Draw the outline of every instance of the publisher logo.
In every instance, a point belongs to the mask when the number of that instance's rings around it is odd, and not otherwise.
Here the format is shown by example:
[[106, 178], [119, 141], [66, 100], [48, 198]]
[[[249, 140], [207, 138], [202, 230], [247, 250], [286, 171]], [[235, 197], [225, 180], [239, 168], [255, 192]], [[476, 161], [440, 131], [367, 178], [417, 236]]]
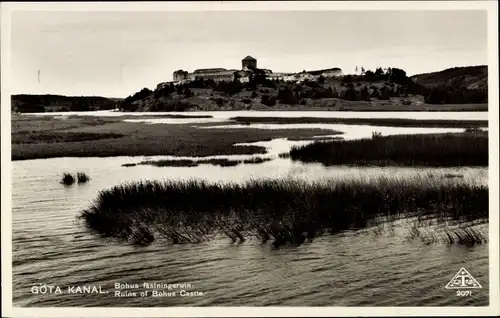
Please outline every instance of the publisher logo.
[[465, 268], [461, 268], [458, 272], [450, 281], [446, 286], [445, 288], [448, 289], [475, 289], [482, 288], [482, 287], [479, 283]]

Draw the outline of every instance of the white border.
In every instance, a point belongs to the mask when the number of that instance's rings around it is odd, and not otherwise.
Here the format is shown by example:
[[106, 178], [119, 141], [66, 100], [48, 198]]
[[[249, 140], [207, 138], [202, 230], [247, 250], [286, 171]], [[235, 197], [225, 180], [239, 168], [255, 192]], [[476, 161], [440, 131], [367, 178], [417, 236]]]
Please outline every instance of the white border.
[[[498, 198], [499, 188], [498, 175], [499, 153], [499, 132], [498, 119], [499, 114], [498, 77], [498, 2], [492, 1], [399, 1], [323, 2], [202, 2], [198, 3], [188, 2], [167, 3], [157, 2], [126, 2], [34, 3], [1, 3], [1, 99], [2, 139], [1, 147], [2, 163], [1, 180], [2, 198], [1, 202], [2, 242], [2, 316], [15, 317], [21, 316], [52, 317], [137, 317], [141, 316], [156, 317], [174, 316], [179, 317], [238, 317], [263, 316], [267, 317], [284, 316], [412, 316], [433, 315], [431, 316], [499, 315], [499, 281], [499, 203]], [[489, 86], [489, 143], [490, 149], [489, 192], [490, 219], [489, 226], [489, 258], [490, 270], [489, 275], [490, 303], [489, 307], [218, 307], [129, 308], [12, 308], [12, 257], [11, 200], [10, 96], [9, 92], [10, 76], [10, 16], [13, 10], [89, 11], [239, 11], [328, 10], [345, 10], [354, 11], [375, 10], [379, 11], [396, 10], [488, 10], [488, 42], [489, 54], [488, 58]]]

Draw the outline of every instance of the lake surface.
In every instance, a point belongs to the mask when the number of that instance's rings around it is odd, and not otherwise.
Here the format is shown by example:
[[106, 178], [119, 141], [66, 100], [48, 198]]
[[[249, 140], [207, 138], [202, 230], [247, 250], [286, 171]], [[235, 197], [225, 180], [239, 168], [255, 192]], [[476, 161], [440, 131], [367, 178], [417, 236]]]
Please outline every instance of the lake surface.
[[[229, 181], [238, 182], [254, 178], [271, 178], [286, 177], [310, 180], [327, 178], [350, 179], [370, 179], [381, 175], [400, 178], [424, 178], [430, 175], [440, 181], [449, 173], [463, 175], [460, 182], [487, 183], [487, 169], [468, 168], [454, 169], [378, 168], [358, 168], [346, 167], [326, 168], [318, 164], [304, 165], [279, 158], [259, 165], [244, 165], [233, 167], [220, 167], [205, 165], [191, 168], [173, 167], [162, 168], [150, 166], [122, 167], [121, 164], [146, 159], [121, 157], [117, 158], [63, 158], [13, 162], [13, 270], [14, 304], [18, 306], [170, 306], [184, 305], [209, 306], [233, 305], [268, 306], [359, 306], [363, 305], [388, 306], [488, 304], [488, 244], [473, 247], [449, 246], [440, 243], [425, 245], [419, 241], [406, 241], [404, 232], [395, 235], [349, 234], [321, 237], [311, 243], [296, 247], [285, 247], [277, 250], [252, 240], [236, 246], [225, 238], [197, 245], [163, 245], [158, 243], [142, 248], [107, 242], [89, 235], [81, 225], [75, 224], [80, 211], [88, 207], [99, 191], [127, 181], [198, 178], [214, 181]], [[185, 283], [194, 284], [205, 296], [150, 298], [122, 298], [112, 296], [115, 283], [144, 283], [142, 282]], [[104, 295], [32, 295], [29, 288], [39, 283], [61, 286], [88, 284], [99, 284], [111, 293]], [[461, 267], [466, 267], [483, 286], [472, 298], [455, 296], [454, 292], [443, 288]], [[67, 187], [58, 183], [64, 171], [84, 171], [92, 177], [88, 184]]]
[[[79, 213], [90, 205], [100, 191], [122, 183], [143, 180], [174, 180], [201, 179], [217, 182], [241, 182], [252, 179], [271, 178], [288, 178], [314, 181], [326, 179], [362, 179], [368, 182], [379, 177], [403, 179], [433, 178], [436, 182], [464, 182], [474, 184], [488, 184], [488, 168], [420, 168], [324, 166], [320, 164], [305, 164], [277, 157], [291, 146], [310, 142], [278, 139], [258, 143], [269, 150], [266, 155], [215, 156], [210, 158], [246, 159], [252, 157], [265, 157], [273, 160], [259, 164], [244, 164], [232, 167], [221, 167], [204, 164], [196, 167], [157, 167], [146, 165], [123, 168], [123, 164], [149, 160], [190, 158], [166, 156], [97, 158], [62, 158], [16, 161], [12, 163], [13, 300], [15, 306], [278, 306], [434, 306], [489, 305], [488, 244], [468, 247], [438, 243], [428, 246], [417, 240], [411, 241], [406, 238], [407, 224], [396, 224], [394, 233], [375, 234], [369, 230], [356, 233], [349, 232], [317, 238], [312, 242], [296, 247], [275, 248], [252, 240], [233, 245], [227, 237], [200, 244], [166, 245], [157, 242], [147, 247], [135, 247], [103, 240], [90, 235], [77, 220]], [[141, 284], [145, 283], [190, 283], [193, 290], [201, 291], [203, 296], [177, 296], [153, 297], [114, 297], [115, 283]], [[30, 288], [40, 283], [61, 286], [97, 284], [110, 293], [102, 295], [32, 295]], [[466, 268], [484, 288], [473, 291], [472, 297], [457, 297], [455, 291], [443, 288], [462, 267]], [[88, 184], [65, 186], [59, 183], [64, 172], [85, 172], [92, 178]], [[356, 138], [369, 131], [358, 127], [346, 132], [347, 138]], [[382, 127], [370, 127], [369, 135]], [[487, 224], [480, 228], [487, 234]], [[449, 175], [458, 175], [458, 178], [449, 179]]]

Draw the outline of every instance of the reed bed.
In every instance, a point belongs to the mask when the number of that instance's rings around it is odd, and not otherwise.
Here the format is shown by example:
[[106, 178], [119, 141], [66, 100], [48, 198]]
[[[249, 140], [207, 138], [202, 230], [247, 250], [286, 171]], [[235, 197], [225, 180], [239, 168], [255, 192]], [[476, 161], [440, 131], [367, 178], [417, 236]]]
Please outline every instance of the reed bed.
[[435, 134], [384, 136], [375, 135], [370, 139], [348, 140], [341, 140], [325, 142], [321, 141], [306, 145], [292, 147], [290, 154], [291, 159], [306, 162], [319, 162], [325, 165], [375, 165], [422, 166], [488, 166], [488, 139], [486, 134], [477, 134], [461, 133], [459, 134], [451, 134], [433, 135]]
[[65, 172], [64, 174], [63, 172], [63, 176], [61, 182], [61, 183], [65, 185], [72, 185], [75, 181], [75, 179], [73, 175]]
[[451, 228], [445, 227], [441, 229], [438, 227], [420, 227], [414, 226], [409, 229], [407, 239], [412, 240], [418, 240], [427, 245], [440, 243], [444, 243], [450, 245], [455, 244], [468, 246], [472, 246], [480, 244], [484, 244], [488, 242], [488, 235], [484, 233], [483, 229], [473, 225], [463, 227], [459, 227]]
[[71, 185], [75, 183], [76, 181], [78, 184], [87, 182], [91, 179], [90, 178], [86, 173], [81, 172], [77, 172], [76, 177], [70, 173], [65, 172], [63, 175], [61, 182], [63, 184], [67, 185]]
[[132, 167], [138, 165], [152, 165], [158, 167], [195, 167], [201, 164], [207, 164], [217, 166], [225, 167], [229, 167], [236, 166], [243, 163], [246, 164], [258, 164], [266, 162], [272, 160], [271, 158], [258, 157], [242, 160], [235, 160], [223, 158], [219, 159], [204, 159], [200, 160], [182, 159], [169, 159], [153, 161], [143, 161], [137, 164], [130, 163], [121, 165], [124, 167]]
[[228, 183], [210, 183], [203, 181], [147, 181], [123, 184], [100, 192], [94, 202], [80, 216], [87, 228], [92, 232], [99, 235], [145, 246], [161, 236], [173, 243], [194, 243], [206, 241], [222, 234], [237, 242], [254, 237], [263, 242], [272, 241], [275, 246], [286, 244], [299, 244], [323, 234], [363, 229], [372, 225], [374, 220], [382, 218], [389, 220], [412, 217], [431, 217], [440, 222], [454, 221], [462, 222], [488, 218], [488, 187], [463, 183], [440, 181], [425, 178], [405, 179], [393, 179], [382, 178], [370, 183], [354, 180], [328, 180], [321, 182], [309, 182], [290, 179], [272, 180], [253, 180], [242, 184]]
[[270, 158], [258, 157], [254, 157], [249, 159], [243, 160], [244, 165], [245, 164], [259, 164], [265, 162], [273, 160]]
[[79, 173], [78, 171], [77, 176], [78, 183], [85, 183], [89, 181], [90, 179], [90, 178], [87, 174], [80, 172]]
[[288, 124], [320, 123], [331, 124], [369, 125], [374, 126], [397, 127], [430, 127], [453, 128], [479, 128], [488, 126], [488, 120], [444, 120], [438, 119], [434, 120], [430, 119], [409, 119], [387, 118], [332, 118], [310, 117], [232, 117], [231, 120], [244, 124], [261, 123]]
[[158, 167], [193, 167], [198, 166], [198, 162], [188, 159], [181, 159], [177, 160], [167, 160], [147, 161], [143, 161], [137, 164], [142, 165], [150, 165]]
[[236, 166], [240, 164], [242, 162], [238, 160], [224, 159], [203, 159], [205, 160], [201, 160], [195, 161], [199, 164], [208, 164], [218, 166], [227, 167]]
[[122, 164], [123, 167], [134, 167], [138, 164], [134, 163], [125, 163], [127, 164]]

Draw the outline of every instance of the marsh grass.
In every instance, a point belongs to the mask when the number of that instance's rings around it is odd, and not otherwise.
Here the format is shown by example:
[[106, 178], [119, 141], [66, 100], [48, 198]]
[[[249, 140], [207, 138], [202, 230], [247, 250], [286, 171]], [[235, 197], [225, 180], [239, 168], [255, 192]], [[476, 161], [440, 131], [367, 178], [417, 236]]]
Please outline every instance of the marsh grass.
[[205, 159], [203, 160], [198, 160], [197, 163], [200, 164], [208, 164], [218, 166], [227, 167], [236, 166], [240, 164], [242, 162], [238, 160], [222, 159]]
[[85, 183], [89, 181], [90, 179], [90, 178], [87, 174], [82, 172], [78, 172], [77, 175], [77, 179], [79, 184], [81, 183]]
[[343, 138], [344, 137], [336, 136], [322, 136], [320, 137], [297, 137], [287, 138], [287, 140], [292, 141], [323, 141], [330, 140], [328, 141], [335, 140], [342, 140]]
[[109, 133], [98, 133], [76, 132], [42, 132], [34, 130], [32, 131], [27, 131], [15, 134], [12, 134], [12, 144], [26, 144], [49, 143], [81, 142], [86, 141], [91, 141], [105, 139], [115, 139], [120, 138], [124, 136], [123, 134]]
[[[304, 136], [315, 136], [326, 132], [319, 129], [277, 129], [273, 130], [251, 129], [231, 129], [227, 128], [205, 129], [199, 128], [205, 125], [214, 125], [214, 123], [206, 124], [177, 124], [169, 125], [159, 124], [153, 125], [137, 122], [124, 122], [125, 117], [103, 117], [98, 120], [73, 116], [65, 120], [50, 118], [42, 116], [16, 116], [12, 121], [11, 139], [12, 143], [11, 160], [21, 160], [60, 157], [104, 157], [127, 156], [153, 156], [204, 157], [234, 155], [262, 155], [267, 153], [267, 148], [254, 145], [245, 145], [235, 146], [235, 144], [249, 143], [271, 139]], [[145, 118], [141, 116], [127, 116], [131, 118]]]
[[312, 123], [335, 124], [368, 125], [374, 126], [397, 127], [430, 127], [453, 128], [457, 127], [470, 128], [488, 127], [488, 120], [434, 120], [383, 118], [332, 118], [310, 117], [232, 117], [230, 119], [242, 124], [261, 123], [286, 124], [299, 124]]
[[373, 138], [355, 140], [319, 141], [308, 145], [291, 147], [290, 155], [291, 159], [306, 162], [319, 162], [325, 165], [374, 165], [421, 166], [488, 166], [488, 140], [487, 135], [466, 134], [414, 135], [380, 136], [374, 132]]
[[71, 185], [75, 183], [76, 182], [79, 184], [88, 182], [90, 179], [90, 177], [85, 173], [81, 172], [77, 172], [76, 177], [70, 173], [65, 172], [63, 175], [61, 182], [63, 184], [67, 185]]
[[65, 172], [64, 174], [63, 172], [63, 176], [61, 182], [61, 183], [65, 185], [72, 185], [75, 181], [75, 179], [73, 175]]
[[[214, 118], [213, 116], [209, 115], [191, 115], [173, 114], [160, 114], [162, 115], [157, 115], [143, 116], [137, 117], [142, 119], [144, 118], [148, 119], [149, 118], [164, 118], [183, 119], [189, 119], [191, 118], [196, 119], [198, 118], [203, 119], [210, 118]], [[128, 116], [131, 117], [135, 117], [133, 116]]]
[[[482, 229], [471, 224], [467, 226], [453, 227], [444, 226], [440, 227], [429, 227], [413, 225], [408, 231], [406, 238], [410, 240], [419, 240], [426, 245], [442, 243], [450, 245], [457, 244], [459, 245], [472, 246], [480, 244], [484, 244], [488, 242], [488, 235], [484, 233]], [[482, 223], [487, 223], [484, 218]]]
[[446, 231], [446, 236], [442, 240], [449, 244], [457, 244], [469, 246], [487, 243], [487, 239], [488, 235], [486, 235], [478, 229], [471, 228], [461, 228], [453, 230]]
[[250, 181], [243, 184], [223, 183], [209, 183], [201, 181], [172, 182], [146, 181], [125, 184], [100, 192], [90, 207], [82, 212], [81, 218], [89, 230], [102, 236], [142, 245], [151, 243], [158, 237], [162, 237], [173, 243], [200, 243], [222, 234], [234, 241], [243, 241], [252, 237], [264, 242], [271, 241], [276, 246], [287, 244], [299, 244], [323, 234], [335, 234], [340, 232], [367, 228], [377, 219], [393, 220], [418, 216], [422, 219], [433, 217], [439, 223], [453, 220], [460, 222], [488, 218], [488, 187], [454, 182], [439, 182], [429, 179], [402, 180], [381, 178], [375, 182], [369, 183], [354, 180], [344, 181], [307, 182], [289, 179]]
[[125, 163], [127, 164], [122, 164], [122, 167], [133, 167], [137, 165], [136, 163]]
[[259, 164], [265, 162], [273, 160], [270, 158], [258, 157], [254, 157], [252, 158], [243, 160], [243, 163], [246, 164]]
[[178, 160], [171, 160], [143, 161], [137, 164], [139, 164], [140, 165], [150, 165], [158, 167], [193, 167], [198, 166], [197, 162], [187, 159], [180, 159]]
[[243, 160], [233, 160], [224, 158], [220, 159], [203, 159], [199, 160], [183, 159], [175, 159], [157, 160], [155, 161], [151, 160], [143, 161], [137, 164], [124, 164], [121, 166], [128, 167], [132, 167], [138, 165], [152, 165], [158, 167], [195, 167], [201, 164], [205, 164], [224, 167], [231, 167], [236, 166], [243, 163], [246, 164], [258, 164], [272, 160], [271, 158], [257, 157], [252, 158]]

